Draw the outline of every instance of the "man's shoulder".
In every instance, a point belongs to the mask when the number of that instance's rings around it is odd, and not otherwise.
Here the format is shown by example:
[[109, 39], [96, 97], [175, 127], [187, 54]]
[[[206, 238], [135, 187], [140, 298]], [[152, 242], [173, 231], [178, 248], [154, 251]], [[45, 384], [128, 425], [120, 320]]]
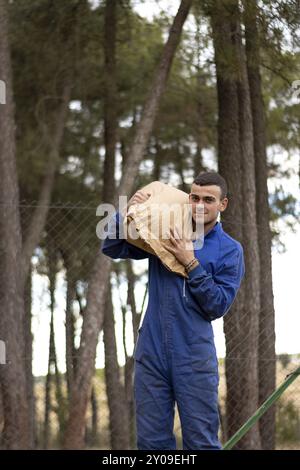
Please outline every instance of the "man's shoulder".
[[235, 239], [222, 229], [219, 234], [220, 238], [221, 245], [223, 250], [228, 251], [237, 251], [242, 253], [243, 252], [243, 248], [241, 244], [238, 240]]

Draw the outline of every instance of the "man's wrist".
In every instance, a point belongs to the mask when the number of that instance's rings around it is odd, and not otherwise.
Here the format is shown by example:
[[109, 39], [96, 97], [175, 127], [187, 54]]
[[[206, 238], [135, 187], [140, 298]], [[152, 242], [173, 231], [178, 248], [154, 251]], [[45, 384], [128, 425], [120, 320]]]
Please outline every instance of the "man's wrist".
[[188, 273], [194, 269], [195, 267], [199, 265], [199, 260], [198, 262], [197, 258], [193, 258], [189, 263], [184, 266], [187, 273]]
[[196, 260], [196, 262], [191, 266], [187, 272], [188, 273], [190, 273], [192, 271], [200, 264], [198, 260]]

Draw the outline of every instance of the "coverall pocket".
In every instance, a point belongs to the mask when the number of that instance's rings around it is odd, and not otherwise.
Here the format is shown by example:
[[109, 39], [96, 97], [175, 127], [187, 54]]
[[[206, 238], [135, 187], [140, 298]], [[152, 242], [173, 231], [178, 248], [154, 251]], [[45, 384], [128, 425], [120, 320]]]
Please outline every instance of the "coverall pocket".
[[193, 376], [192, 381], [197, 390], [209, 390], [213, 392], [217, 392], [219, 381], [218, 364], [217, 359], [213, 351], [206, 349], [208, 348], [201, 344], [200, 345], [196, 344], [191, 346], [191, 365]]
[[218, 373], [218, 364], [216, 356], [214, 351], [210, 347], [208, 348], [206, 344], [196, 343], [190, 345], [191, 357], [191, 364], [193, 371], [197, 372], [210, 373]]

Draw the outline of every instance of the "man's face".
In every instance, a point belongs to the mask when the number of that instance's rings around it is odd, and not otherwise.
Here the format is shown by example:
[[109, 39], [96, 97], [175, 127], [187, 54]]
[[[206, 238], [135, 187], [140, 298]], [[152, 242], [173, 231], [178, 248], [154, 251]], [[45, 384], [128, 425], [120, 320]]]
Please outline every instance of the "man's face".
[[206, 225], [214, 222], [217, 218], [219, 212], [223, 212], [226, 208], [228, 203], [228, 199], [226, 198], [221, 199], [221, 189], [218, 185], [202, 186], [192, 184], [191, 191], [189, 197], [189, 201], [192, 207], [192, 216], [194, 221]]

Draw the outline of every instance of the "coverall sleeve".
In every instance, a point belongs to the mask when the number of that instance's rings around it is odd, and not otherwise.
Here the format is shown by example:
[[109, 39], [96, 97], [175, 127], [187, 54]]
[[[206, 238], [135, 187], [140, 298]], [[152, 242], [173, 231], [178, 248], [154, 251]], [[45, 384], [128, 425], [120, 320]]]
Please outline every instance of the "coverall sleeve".
[[[120, 230], [120, 226], [123, 222], [123, 216], [117, 211], [110, 220], [108, 224], [108, 234], [103, 242], [101, 247], [102, 253], [114, 259], [125, 259], [129, 258], [138, 260], [147, 258], [151, 255], [143, 250], [127, 242], [126, 239], [119, 238]], [[114, 234], [113, 238], [110, 238], [110, 234]]]
[[199, 306], [199, 312], [206, 320], [211, 321], [221, 317], [225, 315], [231, 306], [235, 298], [245, 272], [243, 252], [242, 247], [239, 245], [221, 257], [214, 275], [207, 272], [200, 264], [189, 273], [188, 285], [193, 298]]

